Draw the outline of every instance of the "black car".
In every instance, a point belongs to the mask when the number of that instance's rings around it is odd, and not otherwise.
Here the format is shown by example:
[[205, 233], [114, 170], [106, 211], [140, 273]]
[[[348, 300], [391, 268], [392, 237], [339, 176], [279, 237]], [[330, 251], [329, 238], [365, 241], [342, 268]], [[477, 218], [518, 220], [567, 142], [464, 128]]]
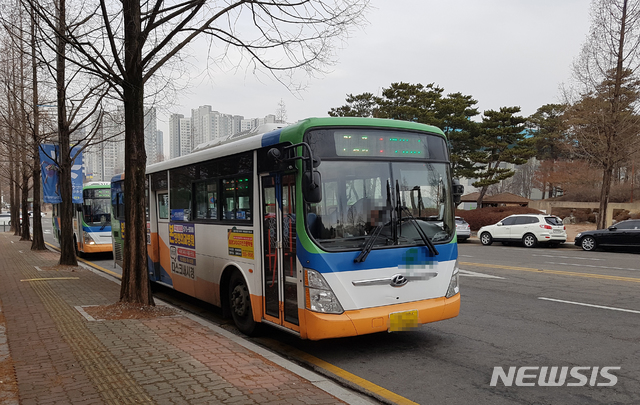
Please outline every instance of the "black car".
[[582, 232], [577, 235], [575, 239], [575, 245], [582, 247], [583, 250], [590, 251], [594, 250], [599, 247], [640, 247], [640, 219], [622, 221], [611, 226], [607, 229], [588, 231]]

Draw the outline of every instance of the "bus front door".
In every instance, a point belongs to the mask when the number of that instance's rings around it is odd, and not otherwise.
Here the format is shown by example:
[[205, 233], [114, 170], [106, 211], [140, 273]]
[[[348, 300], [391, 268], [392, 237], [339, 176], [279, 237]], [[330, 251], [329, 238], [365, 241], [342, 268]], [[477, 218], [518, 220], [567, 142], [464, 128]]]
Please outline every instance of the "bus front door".
[[295, 175], [278, 173], [262, 176], [262, 208], [261, 215], [262, 221], [263, 273], [263, 315], [265, 319], [294, 330], [299, 331], [298, 307], [298, 290], [296, 248], [295, 185]]

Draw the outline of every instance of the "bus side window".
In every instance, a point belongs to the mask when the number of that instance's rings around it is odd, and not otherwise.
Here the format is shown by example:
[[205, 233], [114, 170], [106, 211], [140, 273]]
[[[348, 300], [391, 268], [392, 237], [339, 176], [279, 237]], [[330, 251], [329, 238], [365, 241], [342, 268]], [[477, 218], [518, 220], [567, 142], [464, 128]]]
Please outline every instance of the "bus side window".
[[172, 221], [189, 221], [193, 218], [191, 214], [192, 210], [192, 193], [193, 181], [196, 177], [195, 173], [196, 165], [173, 169], [169, 174], [170, 178], [169, 182], [170, 186], [170, 196], [169, 209], [170, 217]]
[[252, 184], [249, 178], [242, 176], [242, 177], [231, 179], [226, 179], [222, 181], [223, 201], [223, 219], [228, 220], [251, 220], [251, 210], [252, 204], [251, 200], [252, 190]]
[[217, 219], [217, 184], [214, 179], [204, 182], [195, 183], [195, 201], [196, 205], [195, 214], [195, 219]]
[[169, 200], [167, 192], [162, 194], [158, 194], [157, 196], [158, 204], [158, 217], [161, 219], [168, 219], [169, 217], [169, 208], [168, 206]]

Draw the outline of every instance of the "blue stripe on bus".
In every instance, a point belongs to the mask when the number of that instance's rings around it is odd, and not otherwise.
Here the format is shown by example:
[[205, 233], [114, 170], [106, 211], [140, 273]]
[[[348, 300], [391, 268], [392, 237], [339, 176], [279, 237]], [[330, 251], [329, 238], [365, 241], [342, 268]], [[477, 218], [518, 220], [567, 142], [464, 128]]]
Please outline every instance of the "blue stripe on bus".
[[317, 254], [306, 251], [298, 238], [297, 245], [297, 254], [303, 266], [313, 269], [321, 273], [326, 273], [350, 271], [363, 270], [378, 268], [396, 267], [400, 265], [421, 265], [455, 260], [458, 255], [457, 243], [452, 243], [440, 245], [436, 245], [439, 255], [435, 256], [431, 256], [426, 246], [418, 246], [402, 248], [372, 250], [365, 261], [360, 263], [354, 263], [354, 259], [360, 254], [360, 251], [340, 252], [336, 252]]
[[103, 228], [102, 226], [91, 226], [93, 227], [87, 226], [83, 226], [83, 232], [111, 232], [111, 227], [112, 226], [108, 225]]
[[274, 145], [280, 143], [280, 135], [282, 131], [281, 129], [279, 129], [263, 134], [261, 142], [261, 146], [264, 147]]

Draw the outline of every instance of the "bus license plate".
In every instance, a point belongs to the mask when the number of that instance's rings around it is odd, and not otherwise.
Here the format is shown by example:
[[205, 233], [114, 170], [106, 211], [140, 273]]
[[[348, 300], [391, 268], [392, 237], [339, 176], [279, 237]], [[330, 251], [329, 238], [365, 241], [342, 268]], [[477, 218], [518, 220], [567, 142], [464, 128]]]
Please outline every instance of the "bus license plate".
[[414, 328], [418, 327], [418, 310], [413, 310], [409, 311], [406, 311], [389, 314], [389, 332], [404, 331]]

